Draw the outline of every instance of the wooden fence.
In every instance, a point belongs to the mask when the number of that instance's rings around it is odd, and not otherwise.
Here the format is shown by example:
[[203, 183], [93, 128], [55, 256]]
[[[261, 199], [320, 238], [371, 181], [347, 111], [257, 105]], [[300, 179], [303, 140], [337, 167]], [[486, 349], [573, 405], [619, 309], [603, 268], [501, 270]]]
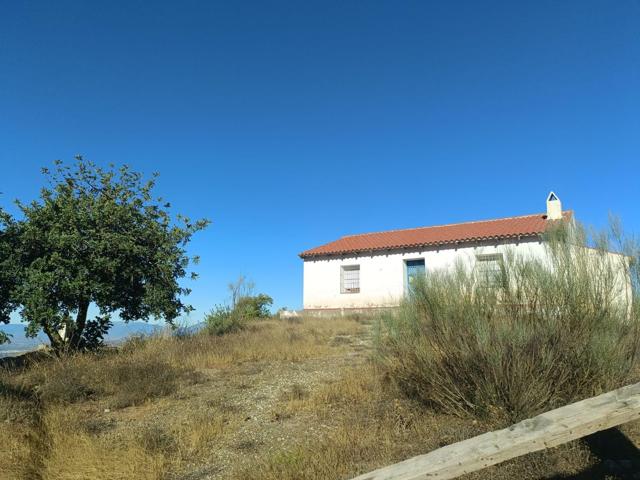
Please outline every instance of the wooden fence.
[[533, 452], [549, 448], [640, 418], [640, 383], [638, 383], [556, 409], [518, 423], [502, 430], [490, 432], [436, 450], [359, 476], [352, 480], [410, 480], [435, 479], [440, 480], [451, 479]]

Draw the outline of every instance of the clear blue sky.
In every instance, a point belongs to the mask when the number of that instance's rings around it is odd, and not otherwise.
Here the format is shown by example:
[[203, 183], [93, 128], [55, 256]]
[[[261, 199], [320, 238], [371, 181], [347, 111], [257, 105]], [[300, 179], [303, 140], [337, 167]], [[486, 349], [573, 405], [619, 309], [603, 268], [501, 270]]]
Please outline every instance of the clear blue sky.
[[201, 277], [193, 286], [192, 302], [198, 309], [195, 318], [226, 297], [226, 283], [241, 273], [253, 277], [259, 290], [273, 295], [276, 306], [301, 307], [302, 265], [298, 252], [347, 234], [540, 212], [551, 188], [585, 222], [604, 225], [609, 211], [619, 214], [629, 230], [640, 231], [639, 197], [640, 151], [640, 3], [636, 1], [511, 1], [371, 2], [342, 0], [334, 2], [138, 2], [4, 1], [0, 14], [0, 189], [5, 207], [12, 198], [33, 199], [42, 183], [39, 169], [58, 158], [70, 161], [77, 152], [99, 163], [126, 163], [143, 172], [160, 171], [159, 192], [172, 202], [177, 212], [213, 220], [212, 226], [194, 240], [190, 251], [202, 255]]

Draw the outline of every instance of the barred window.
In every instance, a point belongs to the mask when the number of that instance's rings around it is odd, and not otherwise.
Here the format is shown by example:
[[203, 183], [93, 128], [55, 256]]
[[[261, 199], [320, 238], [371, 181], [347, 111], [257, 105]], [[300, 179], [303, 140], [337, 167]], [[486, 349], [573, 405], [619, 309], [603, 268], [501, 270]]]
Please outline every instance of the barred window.
[[505, 282], [505, 274], [503, 256], [500, 252], [497, 254], [484, 254], [476, 256], [476, 266], [475, 270], [479, 288], [498, 288], [504, 286]]
[[340, 286], [341, 284], [341, 293], [359, 293], [360, 291], [359, 279], [360, 279], [360, 265], [350, 265], [348, 266], [342, 266], [341, 269]]

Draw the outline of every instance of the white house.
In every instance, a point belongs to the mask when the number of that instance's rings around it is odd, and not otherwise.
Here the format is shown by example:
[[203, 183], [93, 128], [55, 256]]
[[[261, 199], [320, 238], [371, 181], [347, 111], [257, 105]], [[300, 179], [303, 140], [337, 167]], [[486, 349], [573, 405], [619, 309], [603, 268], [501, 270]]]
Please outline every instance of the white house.
[[547, 198], [545, 213], [455, 224], [345, 236], [335, 241], [304, 251], [300, 255], [304, 262], [304, 284], [303, 303], [305, 311], [321, 313], [327, 311], [362, 310], [397, 306], [404, 295], [413, 276], [423, 275], [429, 271], [449, 267], [459, 260], [471, 263], [477, 268], [490, 272], [501, 268], [500, 262], [507, 249], [520, 253], [541, 257], [547, 254], [541, 237], [552, 224], [559, 222], [573, 222], [572, 211], [563, 211], [558, 197], [552, 191]]

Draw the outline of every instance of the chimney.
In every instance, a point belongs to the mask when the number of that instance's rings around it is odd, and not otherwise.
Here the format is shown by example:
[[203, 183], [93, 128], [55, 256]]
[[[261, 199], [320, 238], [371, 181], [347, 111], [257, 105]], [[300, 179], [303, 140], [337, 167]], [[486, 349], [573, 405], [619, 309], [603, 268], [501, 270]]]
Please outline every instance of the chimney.
[[560, 199], [556, 195], [553, 191], [549, 193], [546, 203], [547, 209], [547, 220], [557, 220], [562, 219], [562, 208]]

